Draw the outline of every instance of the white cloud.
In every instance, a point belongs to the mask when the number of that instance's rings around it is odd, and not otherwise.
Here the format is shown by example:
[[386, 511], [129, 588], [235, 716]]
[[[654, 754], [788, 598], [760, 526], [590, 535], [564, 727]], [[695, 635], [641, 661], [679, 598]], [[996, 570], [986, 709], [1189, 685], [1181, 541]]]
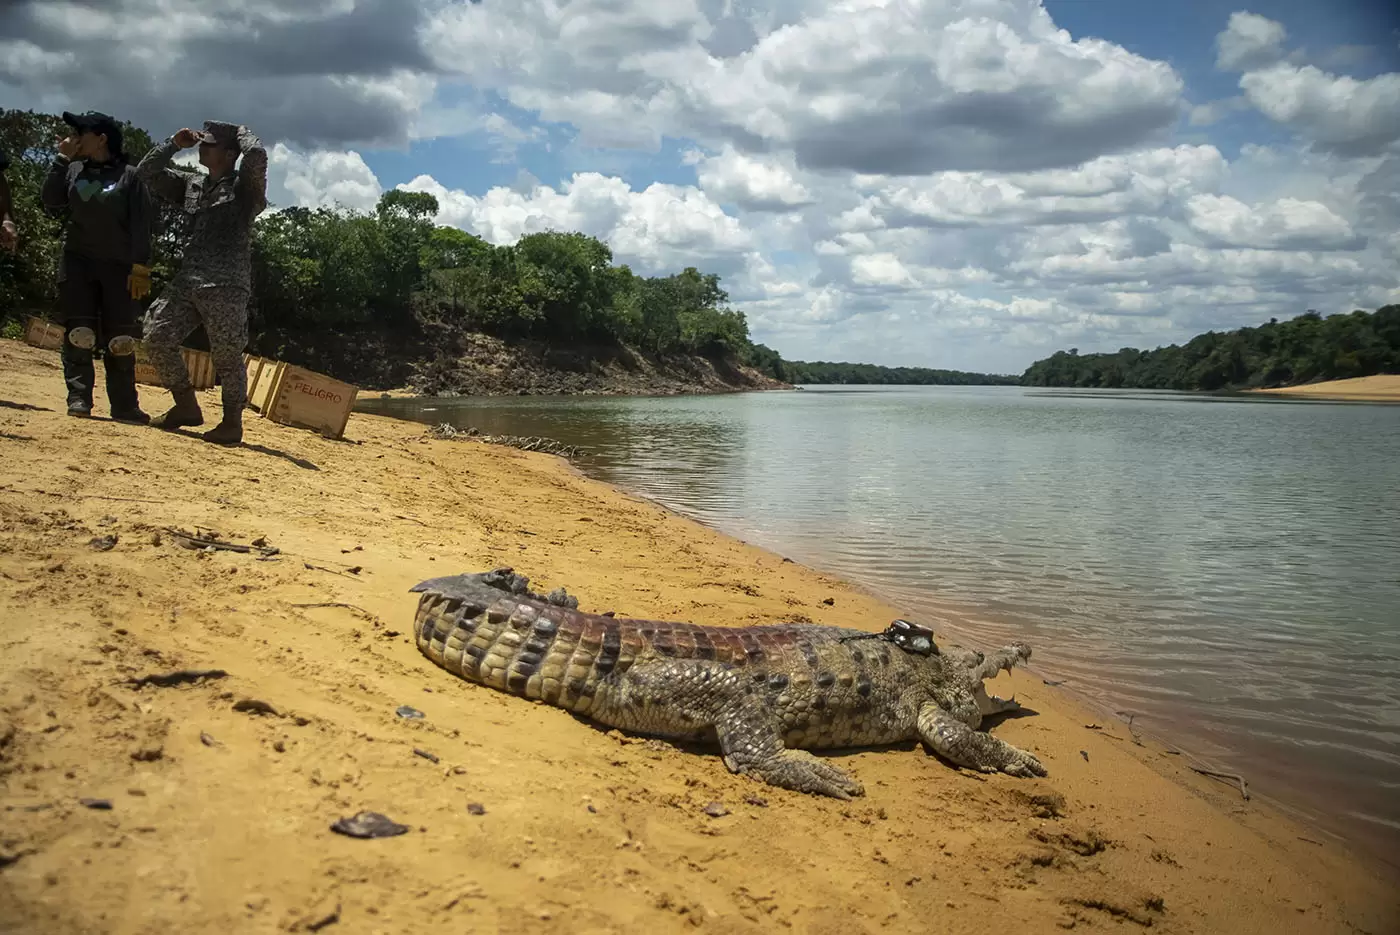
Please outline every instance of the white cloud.
[[337, 152], [317, 151], [309, 153], [295, 152], [280, 142], [270, 147], [268, 153], [268, 199], [274, 210], [290, 206], [317, 208], [340, 205], [357, 210], [368, 211], [374, 208], [382, 192], [379, 181], [357, 152]]
[[1299, 67], [1279, 64], [1264, 69], [1248, 72], [1241, 78], [1240, 85], [1253, 105], [1272, 120], [1290, 127], [1307, 139], [1353, 155], [1376, 154], [1400, 139], [1400, 72], [1392, 72], [1364, 80], [1330, 74], [1310, 65]]
[[856, 255], [851, 261], [852, 283], [858, 286], [867, 285], [886, 287], [911, 288], [917, 285], [913, 277], [896, 256], [890, 253]]
[[[1218, 69], [1242, 72], [1239, 83], [1246, 102], [1270, 119], [1295, 131], [1304, 140], [1349, 156], [1377, 155], [1400, 139], [1400, 72], [1383, 73], [1364, 80], [1325, 71], [1312, 64], [1301, 64], [1302, 52], [1285, 50], [1287, 34], [1283, 24], [1252, 13], [1241, 11], [1231, 14], [1226, 29], [1216, 36]], [[1349, 45], [1330, 48], [1321, 54], [1322, 62], [1337, 67], [1359, 63], [1372, 51], [1367, 46]], [[1194, 107], [1190, 118], [1193, 125], [1207, 126], [1222, 118], [1235, 99]]]
[[782, 211], [814, 203], [813, 195], [796, 177], [796, 170], [791, 164], [745, 156], [727, 145], [721, 153], [711, 156], [695, 153], [687, 158], [696, 165], [700, 187], [708, 194], [723, 202], [729, 202], [753, 211]]
[[1262, 16], [1245, 11], [1231, 13], [1226, 29], [1216, 36], [1217, 55], [1216, 66], [1220, 69], [1230, 71], [1246, 71], [1273, 64], [1284, 57], [1283, 44], [1286, 38], [1286, 31], [1281, 24]]
[[544, 120], [573, 122], [589, 138], [654, 149], [663, 133], [687, 136], [717, 148], [727, 143], [744, 152], [789, 151], [803, 168], [896, 172], [978, 168], [1027, 169], [1064, 165], [1132, 146], [1165, 131], [1178, 117], [1182, 81], [1172, 68], [1099, 39], [1075, 39], [1055, 26], [1042, 6], [1018, 0], [843, 0], [790, 17], [781, 26], [754, 22], [765, 31], [745, 52], [724, 59], [706, 49], [712, 25], [700, 6], [686, 0], [620, 6], [610, 0], [584, 0], [564, 5], [541, 0], [510, 4], [461, 4], [445, 9], [429, 32], [429, 47], [441, 67], [504, 93], [516, 106], [538, 111]]
[[638, 272], [669, 274], [691, 264], [731, 275], [745, 264], [753, 247], [751, 234], [738, 219], [727, 214], [704, 193], [692, 187], [653, 183], [641, 191], [632, 190], [623, 180], [594, 173], [578, 173], [559, 190], [540, 185], [527, 192], [499, 186], [477, 196], [445, 187], [430, 176], [419, 176], [398, 188], [434, 194], [440, 204], [438, 223], [460, 227], [498, 245], [512, 243], [524, 235], [548, 230], [579, 231], [605, 240], [613, 250], [615, 261], [631, 263]]
[[1213, 189], [1224, 172], [1225, 160], [1214, 146], [1205, 145], [1145, 150], [1127, 156], [1102, 156], [1076, 169], [1009, 174], [946, 172], [923, 178], [872, 182], [875, 191], [859, 205], [842, 214], [837, 226], [846, 231], [885, 227], [926, 225], [955, 227], [1039, 225], [1110, 219], [1124, 214], [1160, 213], [1190, 193]]
[[1354, 249], [1361, 246], [1347, 221], [1319, 202], [1285, 198], [1266, 204], [1251, 207], [1230, 196], [1199, 194], [1191, 197], [1186, 204], [1191, 227], [1217, 244], [1268, 249], [1278, 248], [1321, 251]]

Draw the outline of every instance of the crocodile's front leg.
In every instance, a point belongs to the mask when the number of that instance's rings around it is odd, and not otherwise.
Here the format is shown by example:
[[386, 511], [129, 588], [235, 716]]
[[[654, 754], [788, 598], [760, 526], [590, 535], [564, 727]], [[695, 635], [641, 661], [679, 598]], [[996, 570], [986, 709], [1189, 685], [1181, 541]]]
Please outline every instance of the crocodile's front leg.
[[1019, 749], [987, 733], [973, 729], [932, 703], [927, 703], [920, 708], [918, 719], [918, 729], [923, 740], [933, 751], [957, 765], [985, 772], [1000, 771], [1019, 777], [1044, 776], [1048, 773], [1034, 755]]
[[714, 732], [727, 767], [735, 773], [750, 775], [774, 786], [843, 799], [864, 794], [862, 785], [842, 770], [802, 750], [788, 750], [783, 745], [779, 718], [763, 694], [752, 691], [751, 673], [732, 670], [712, 661], [683, 659], [641, 660], [612, 680], [605, 692], [601, 691], [589, 716], [620, 728], [667, 736], [698, 736]]

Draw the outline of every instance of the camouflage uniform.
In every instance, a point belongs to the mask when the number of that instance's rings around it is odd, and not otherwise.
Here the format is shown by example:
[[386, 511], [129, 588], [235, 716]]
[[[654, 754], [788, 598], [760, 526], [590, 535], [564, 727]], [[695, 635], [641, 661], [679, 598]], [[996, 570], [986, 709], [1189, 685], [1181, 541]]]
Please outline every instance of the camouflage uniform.
[[227, 144], [235, 142], [242, 155], [241, 167], [213, 182], [203, 173], [189, 174], [168, 167], [179, 148], [171, 136], [149, 151], [136, 170], [153, 194], [183, 208], [190, 217], [191, 230], [184, 244], [181, 270], [147, 312], [145, 339], [148, 355], [165, 385], [175, 393], [190, 390], [189, 375], [179, 352], [180, 343], [202, 322], [209, 339], [213, 362], [221, 384], [225, 419], [241, 414], [246, 398], [246, 371], [241, 357], [248, 339], [248, 302], [251, 290], [251, 233], [254, 220], [266, 206], [267, 153], [258, 138], [245, 127], [213, 121], [205, 122], [204, 138]]

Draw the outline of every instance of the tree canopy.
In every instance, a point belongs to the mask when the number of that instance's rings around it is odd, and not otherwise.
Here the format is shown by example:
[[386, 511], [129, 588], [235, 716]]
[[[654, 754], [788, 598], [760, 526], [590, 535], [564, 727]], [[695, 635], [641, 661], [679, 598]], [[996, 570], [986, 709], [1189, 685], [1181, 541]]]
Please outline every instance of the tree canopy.
[[1180, 346], [1174, 344], [1148, 351], [1125, 347], [1115, 353], [1079, 354], [1077, 349], [1062, 351], [1032, 364], [1021, 377], [1022, 385], [1072, 387], [1117, 387], [1186, 390], [1212, 390], [1274, 387], [1400, 371], [1400, 305], [1388, 305], [1372, 313], [1361, 310], [1324, 317], [1311, 310], [1295, 318], [1222, 333], [1207, 332]]
[[[745, 314], [730, 307], [718, 276], [690, 268], [668, 276], [639, 277], [625, 265], [614, 265], [610, 246], [588, 234], [550, 230], [527, 235], [512, 245], [494, 245], [462, 230], [433, 223], [440, 205], [431, 194], [391, 190], [368, 212], [339, 207], [289, 207], [267, 211], [256, 221], [253, 244], [254, 285], [251, 303], [253, 330], [340, 332], [344, 329], [413, 330], [428, 324], [550, 342], [623, 341], [653, 354], [698, 354], [734, 358], [751, 345]], [[11, 180], [22, 245], [17, 256], [0, 258], [0, 305], [9, 313], [52, 309], [57, 299], [55, 276], [64, 219], [46, 214], [38, 200], [39, 187], [66, 129], [60, 118], [34, 111], [0, 111], [0, 144], [12, 157]], [[160, 205], [151, 302], [177, 269], [181, 212]], [[126, 151], [135, 162], [153, 145], [143, 129], [125, 125]]]
[[888, 367], [864, 363], [785, 361], [776, 351], [756, 343], [747, 353], [746, 363], [783, 381], [796, 384], [889, 385], [1016, 385], [1018, 377], [941, 369], [906, 367]]

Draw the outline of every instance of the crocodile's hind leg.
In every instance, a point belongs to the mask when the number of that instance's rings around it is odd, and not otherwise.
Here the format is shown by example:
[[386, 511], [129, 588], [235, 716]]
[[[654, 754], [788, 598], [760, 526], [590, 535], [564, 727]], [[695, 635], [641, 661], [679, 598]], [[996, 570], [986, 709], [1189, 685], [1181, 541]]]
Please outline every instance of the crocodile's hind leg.
[[589, 714], [617, 727], [668, 736], [696, 736], [713, 731], [727, 767], [738, 774], [750, 775], [773, 786], [845, 799], [864, 794], [861, 784], [840, 769], [802, 750], [784, 748], [778, 717], [762, 694], [751, 691], [752, 682], [740, 673], [712, 661], [665, 659], [638, 661], [611, 684], [606, 699]]
[[783, 744], [777, 719], [772, 712], [756, 694], [724, 711], [716, 725], [719, 743], [727, 766], [736, 773], [754, 776], [769, 784], [802, 792], [821, 794], [841, 799], [862, 795], [864, 791], [860, 783], [841, 769], [803, 750], [786, 749]]
[[987, 733], [973, 729], [932, 703], [927, 703], [919, 710], [918, 727], [920, 735], [927, 745], [938, 754], [957, 765], [985, 772], [999, 771], [1020, 777], [1044, 776], [1048, 773], [1035, 756], [1019, 749]]

